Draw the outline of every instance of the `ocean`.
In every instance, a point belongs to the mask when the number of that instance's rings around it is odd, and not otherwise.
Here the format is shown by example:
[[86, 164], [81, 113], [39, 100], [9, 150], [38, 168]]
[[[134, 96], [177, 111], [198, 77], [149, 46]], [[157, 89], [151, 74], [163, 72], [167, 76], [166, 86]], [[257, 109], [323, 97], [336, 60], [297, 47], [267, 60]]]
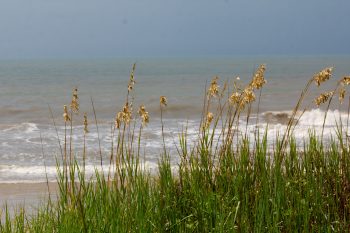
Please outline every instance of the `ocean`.
[[[133, 93], [135, 117], [138, 106], [144, 104], [150, 115], [150, 123], [143, 130], [141, 143], [142, 159], [147, 169], [155, 171], [162, 148], [159, 97], [163, 95], [168, 98], [168, 105], [164, 111], [164, 129], [166, 146], [170, 151], [172, 163], [175, 167], [179, 160], [176, 151], [179, 133], [187, 127], [189, 145], [193, 145], [198, 134], [205, 88], [214, 76], [219, 76], [219, 86], [223, 87], [225, 81], [229, 81], [228, 89], [232, 90], [234, 82], [238, 76], [242, 86], [249, 82], [254, 72], [260, 64], [266, 64], [265, 78], [268, 84], [262, 89], [258, 115], [256, 103], [252, 110], [252, 116], [248, 126], [248, 133], [253, 135], [256, 128], [267, 129], [271, 149], [276, 135], [284, 131], [291, 112], [308, 80], [317, 72], [326, 67], [334, 66], [333, 78], [319, 88], [313, 85], [302, 109], [306, 110], [294, 132], [298, 144], [302, 145], [306, 136], [312, 131], [321, 133], [325, 107], [317, 108], [312, 100], [323, 91], [333, 90], [337, 80], [350, 73], [350, 56], [305, 56], [301, 57], [281, 56], [256, 56], [250, 57], [201, 58], [166, 58], [51, 60], [0, 61], [0, 183], [33, 183], [45, 181], [47, 175], [50, 181], [56, 180], [56, 162], [61, 157], [59, 143], [64, 137], [63, 105], [69, 105], [73, 88], [77, 87], [80, 101], [80, 114], [74, 116], [73, 149], [77, 159], [81, 160], [83, 145], [83, 113], [87, 112], [89, 123], [89, 133], [86, 138], [88, 154], [87, 161], [87, 169], [91, 174], [100, 164], [98, 137], [100, 138], [104, 167], [107, 171], [112, 142], [111, 129], [116, 113], [121, 110], [126, 98], [129, 76], [132, 65], [136, 62], [135, 78], [136, 82]], [[341, 118], [343, 123], [347, 121], [348, 99], [341, 106], [336, 99], [326, 119], [325, 138], [329, 138], [335, 135], [335, 128]], [[91, 99], [94, 103], [98, 123], [99, 135], [94, 123]], [[244, 115], [241, 122], [242, 131], [246, 129]], [[53, 119], [58, 127], [56, 132]], [[53, 118], [50, 113], [51, 107]]]

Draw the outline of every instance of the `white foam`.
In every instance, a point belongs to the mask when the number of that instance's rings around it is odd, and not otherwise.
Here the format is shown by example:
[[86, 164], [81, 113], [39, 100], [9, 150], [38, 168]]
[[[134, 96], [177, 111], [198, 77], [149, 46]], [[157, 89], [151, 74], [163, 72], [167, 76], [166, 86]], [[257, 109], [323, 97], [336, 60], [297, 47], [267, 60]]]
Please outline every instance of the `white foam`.
[[[300, 127], [301, 126], [322, 127], [324, 122], [325, 115], [325, 111], [323, 111], [319, 109], [313, 109], [309, 111], [306, 111], [301, 117], [299, 123]], [[329, 110], [327, 114], [325, 123], [325, 127], [335, 127], [337, 124], [340, 125], [340, 122], [346, 123], [347, 119], [348, 118], [347, 113], [342, 113], [337, 110]]]
[[[47, 174], [51, 180], [56, 180], [56, 158], [61, 158], [58, 145], [56, 132], [53, 126], [47, 125], [39, 125], [32, 123], [21, 123], [21, 124], [4, 127], [0, 130], [0, 158], [1, 164], [0, 171], [0, 182], [22, 182], [45, 181], [44, 156], [47, 167]], [[179, 147], [179, 135], [187, 129], [186, 136], [187, 144], [188, 148], [193, 147], [198, 140], [199, 130], [199, 121], [191, 121], [175, 119], [172, 120], [166, 119], [164, 129], [165, 135], [165, 145], [168, 150], [175, 155], [171, 157], [172, 166], [176, 167], [179, 158], [176, 154], [176, 147]], [[162, 131], [160, 122], [151, 122], [147, 127], [143, 129], [141, 140], [140, 156], [145, 155], [144, 167], [151, 171], [155, 171], [157, 166], [157, 161], [162, 151], [163, 146]], [[309, 135], [310, 129], [318, 135], [322, 133], [323, 124], [325, 112], [319, 109], [313, 109], [304, 113], [301, 117], [297, 126], [293, 132], [298, 145], [302, 145], [304, 141]], [[86, 137], [86, 148], [88, 152], [87, 165], [87, 171], [93, 175], [94, 169], [99, 167], [99, 150], [98, 135], [95, 128], [91, 127], [90, 132]], [[336, 135], [336, 126], [342, 122], [344, 131], [348, 117], [347, 113], [343, 113], [336, 110], [330, 110], [325, 121], [324, 136], [326, 140]], [[258, 128], [262, 139], [267, 123], [263, 120], [267, 113], [261, 113], [259, 119], [259, 124], [256, 126], [256, 120], [252, 119], [247, 127], [243, 116], [240, 121], [238, 135], [242, 135], [247, 131], [248, 135], [251, 139], [251, 143], [253, 143]], [[105, 161], [108, 161], [111, 146], [110, 123], [99, 125], [101, 148]], [[267, 132], [268, 144], [272, 149], [277, 135], [283, 135], [287, 128], [286, 124], [275, 121], [268, 123]], [[82, 126], [76, 126], [73, 133], [72, 144], [75, 155], [79, 161], [82, 157], [83, 142], [84, 136]], [[267, 112], [274, 117], [291, 117], [291, 111]], [[63, 148], [64, 134], [64, 126], [59, 126], [58, 131], [61, 142]], [[220, 124], [219, 123], [214, 139], [215, 143], [220, 143], [219, 136], [221, 132]], [[134, 146], [137, 147], [138, 128], [135, 132], [135, 139]], [[42, 134], [43, 143], [41, 143], [39, 129]], [[45, 157], [41, 151], [43, 145]], [[117, 140], [115, 136], [114, 140], [115, 146]], [[69, 130], [67, 137], [69, 141]], [[108, 170], [106, 166], [103, 170]]]
[[[48, 167], [40, 166], [28, 166], [6, 165], [0, 165], [0, 183], [35, 183], [46, 182], [46, 177], [47, 175], [48, 181], [53, 182], [57, 181], [57, 166], [46, 166]], [[107, 177], [109, 171], [114, 171], [114, 165], [105, 164], [101, 167], [100, 165], [92, 164], [86, 164], [85, 169], [86, 179], [88, 180], [94, 177], [95, 172], [102, 173]], [[141, 162], [139, 165], [140, 170], [154, 174], [157, 170], [158, 166], [156, 162], [147, 161], [145, 162]], [[59, 167], [61, 173], [63, 170], [63, 166]], [[80, 169], [83, 169], [82, 165], [80, 165]]]
[[23, 133], [31, 133], [39, 130], [37, 126], [37, 124], [28, 122], [24, 122], [24, 123], [14, 125], [10, 125], [10, 126], [6, 128], [1, 130], [1, 131], [5, 132], [16, 131], [21, 131]]

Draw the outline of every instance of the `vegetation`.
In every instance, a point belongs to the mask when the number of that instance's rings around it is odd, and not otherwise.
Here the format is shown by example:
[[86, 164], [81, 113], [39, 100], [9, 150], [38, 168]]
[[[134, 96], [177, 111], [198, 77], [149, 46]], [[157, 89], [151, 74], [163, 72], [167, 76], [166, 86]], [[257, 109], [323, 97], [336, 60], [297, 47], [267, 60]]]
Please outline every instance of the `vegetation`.
[[[63, 114], [66, 130], [61, 156], [57, 160], [58, 202], [49, 200], [36, 214], [29, 215], [22, 211], [11, 218], [6, 208], [1, 219], [0, 232], [343, 232], [350, 229], [350, 157], [348, 123], [339, 122], [335, 137], [328, 144], [324, 143], [323, 135], [317, 135], [311, 131], [302, 148], [297, 147], [292, 131], [298, 122], [297, 114], [313, 81], [319, 86], [331, 77], [332, 68], [326, 68], [310, 79], [302, 93], [293, 112], [286, 131], [276, 138], [273, 149], [268, 148], [267, 133], [256, 130], [255, 138], [249, 138], [246, 132], [238, 132], [239, 119], [243, 117], [249, 122], [253, 103], [257, 98], [259, 107], [260, 97], [256, 98], [255, 93], [261, 94], [262, 87], [266, 82], [264, 78], [265, 65], [258, 68], [249, 84], [243, 88], [235, 81], [234, 89], [231, 94], [227, 82], [220, 91], [217, 78], [213, 79], [205, 95], [202, 118], [198, 139], [192, 147], [189, 146], [186, 128], [179, 137], [178, 155], [180, 159], [177, 169], [173, 170], [168, 151], [165, 146], [163, 133], [164, 148], [160, 156], [157, 175], [151, 175], [143, 167], [140, 157], [140, 142], [143, 129], [149, 121], [148, 113], [143, 105], [139, 108], [140, 121], [133, 117], [133, 94], [135, 65], [131, 72], [125, 104], [116, 117], [110, 156], [110, 169], [102, 173], [97, 170], [93, 178], [85, 177], [85, 160], [77, 161], [72, 150], [72, 136], [73, 118], [79, 110], [78, 93], [75, 88], [70, 109], [65, 105]], [[320, 95], [315, 101], [317, 105], [328, 103], [327, 111], [335, 94], [339, 92], [339, 99], [343, 102], [345, 95], [345, 87], [350, 84], [350, 77], [344, 77], [337, 84], [335, 90]], [[163, 127], [163, 114], [167, 104], [166, 96], [160, 96], [161, 123]], [[88, 118], [84, 115], [84, 134], [88, 133]], [[84, 157], [86, 153], [84, 138]], [[96, 113], [94, 117], [97, 127]]]

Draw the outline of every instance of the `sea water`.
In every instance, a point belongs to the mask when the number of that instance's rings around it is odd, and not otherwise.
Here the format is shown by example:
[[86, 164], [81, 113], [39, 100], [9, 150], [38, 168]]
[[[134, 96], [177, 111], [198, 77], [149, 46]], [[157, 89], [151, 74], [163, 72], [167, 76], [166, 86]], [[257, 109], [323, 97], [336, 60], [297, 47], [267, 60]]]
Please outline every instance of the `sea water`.
[[[260, 133], [267, 130], [270, 149], [273, 148], [276, 135], [284, 133], [291, 113], [303, 89], [308, 81], [315, 73], [328, 66], [334, 66], [334, 72], [331, 80], [320, 87], [312, 86], [301, 109], [306, 110], [294, 132], [297, 143], [301, 145], [310, 132], [321, 133], [326, 108], [317, 108], [313, 102], [314, 98], [324, 91], [331, 91], [341, 77], [350, 73], [350, 56], [290, 57], [257, 56], [251, 57], [201, 58], [157, 58], [111, 59], [57, 60], [38, 60], [0, 61], [0, 183], [33, 182], [44, 182], [47, 174], [49, 180], [56, 180], [56, 161], [60, 162], [62, 157], [61, 150], [64, 144], [65, 130], [63, 118], [63, 105], [69, 105], [73, 88], [78, 87], [80, 114], [73, 116], [74, 123], [72, 141], [73, 152], [78, 161], [82, 161], [83, 141], [83, 113], [87, 112], [90, 132], [86, 135], [87, 159], [87, 171], [93, 173], [95, 168], [100, 169], [100, 147], [102, 156], [104, 172], [108, 170], [112, 141], [112, 130], [116, 113], [121, 110], [126, 99], [129, 76], [133, 63], [136, 62], [135, 78], [136, 83], [131, 96], [136, 119], [138, 106], [144, 104], [150, 115], [150, 122], [142, 131], [140, 153], [145, 168], [155, 172], [163, 146], [159, 104], [159, 98], [162, 94], [168, 98], [168, 104], [163, 113], [165, 144], [170, 153], [173, 167], [180, 161], [177, 152], [179, 134], [186, 129], [189, 146], [194, 146], [199, 132], [205, 90], [213, 76], [218, 76], [221, 89], [228, 80], [228, 90], [233, 91], [233, 81], [242, 86], [249, 83], [254, 72], [260, 64], [266, 64], [265, 77], [268, 83], [262, 88], [259, 108], [255, 102], [247, 128], [244, 113], [240, 119], [240, 131], [253, 137], [259, 128]], [[336, 134], [336, 125], [342, 122], [345, 126], [348, 119], [347, 108], [347, 100], [340, 106], [336, 97], [326, 120], [324, 135], [327, 140]], [[95, 122], [92, 106], [92, 100], [96, 111], [98, 131]], [[141, 123], [137, 119], [136, 131], [137, 135]], [[70, 136], [70, 128], [65, 134]], [[257, 100], [260, 92], [256, 92]]]

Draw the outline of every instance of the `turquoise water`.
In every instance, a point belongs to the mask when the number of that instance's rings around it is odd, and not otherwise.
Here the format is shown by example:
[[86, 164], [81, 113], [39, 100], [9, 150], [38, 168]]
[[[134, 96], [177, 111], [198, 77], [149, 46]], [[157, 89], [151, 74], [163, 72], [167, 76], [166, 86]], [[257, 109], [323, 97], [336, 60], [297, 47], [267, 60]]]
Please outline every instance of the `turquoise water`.
[[[150, 114], [151, 121], [144, 134], [143, 147], [147, 155], [146, 160], [151, 168], [155, 166], [162, 145], [160, 139], [159, 96], [166, 95], [169, 103], [164, 116], [166, 125], [167, 145], [171, 150], [175, 151], [174, 141], [183, 126], [187, 124], [189, 128], [189, 137], [194, 140], [198, 131], [205, 86], [213, 76], [218, 75], [221, 88], [226, 80], [231, 81], [229, 88], [233, 88], [232, 82], [239, 75], [242, 85], [248, 83], [259, 64], [266, 64], [267, 69], [265, 76], [267, 83], [262, 92], [259, 117], [260, 125], [249, 124], [253, 127], [263, 127], [269, 122], [270, 137], [274, 138], [277, 132], [284, 129], [288, 115], [298, 99], [302, 89], [313, 74], [328, 66], [335, 66], [333, 79], [320, 88], [313, 86], [305, 106], [309, 109], [301, 120], [301, 128], [296, 131], [300, 142], [311, 126], [318, 129], [322, 126], [324, 112], [312, 105], [312, 99], [322, 91], [333, 89], [337, 79], [350, 73], [350, 57], [262, 57], [218, 58], [185, 58], [159, 59], [141, 58], [133, 60], [129, 59], [71, 60], [44, 60], [0, 61], [0, 182], [35, 182], [44, 179], [40, 134], [42, 135], [44, 151], [50, 174], [54, 179], [55, 167], [55, 156], [60, 155], [56, 135], [49, 112], [48, 105], [52, 108], [61, 139], [63, 135], [63, 123], [62, 119], [63, 105], [70, 103], [72, 89], [78, 86], [81, 108], [81, 112], [87, 112], [90, 122], [92, 119], [91, 96], [94, 100], [101, 133], [102, 148], [107, 157], [111, 145], [110, 127], [115, 115], [121, 108], [125, 100], [129, 75], [133, 62], [136, 62], [134, 104], [135, 109], [141, 104], [145, 105]], [[98, 161], [95, 153], [99, 150], [96, 129], [90, 124], [91, 129], [87, 139], [90, 153], [89, 164], [92, 168]], [[338, 111], [335, 105], [326, 123], [330, 134], [336, 123], [333, 116], [346, 118], [346, 112]], [[81, 115], [77, 116], [74, 142], [78, 152], [81, 148], [82, 136]]]

